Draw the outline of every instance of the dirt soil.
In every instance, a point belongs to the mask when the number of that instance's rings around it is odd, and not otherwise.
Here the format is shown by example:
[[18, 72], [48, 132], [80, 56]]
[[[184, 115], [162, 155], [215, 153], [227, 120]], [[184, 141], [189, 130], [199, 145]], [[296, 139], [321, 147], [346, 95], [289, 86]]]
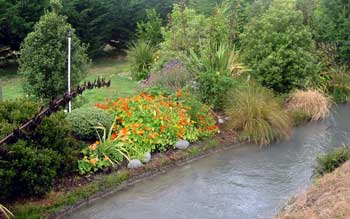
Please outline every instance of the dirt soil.
[[349, 161], [332, 173], [324, 175], [324, 176], [315, 182], [316, 183], [306, 191], [298, 195], [290, 201], [290, 203], [285, 207], [277, 218], [280, 219], [344, 219], [350, 219], [350, 163]]

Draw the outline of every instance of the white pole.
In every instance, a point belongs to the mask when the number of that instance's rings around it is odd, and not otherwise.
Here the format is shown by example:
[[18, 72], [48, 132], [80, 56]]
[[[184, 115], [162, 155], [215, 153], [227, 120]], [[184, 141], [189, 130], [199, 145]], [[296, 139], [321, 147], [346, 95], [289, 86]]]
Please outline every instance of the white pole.
[[[68, 39], [68, 94], [72, 93], [71, 92], [71, 35], [69, 32]], [[69, 112], [71, 112], [72, 108], [71, 100], [70, 102], [69, 100], [68, 111]]]

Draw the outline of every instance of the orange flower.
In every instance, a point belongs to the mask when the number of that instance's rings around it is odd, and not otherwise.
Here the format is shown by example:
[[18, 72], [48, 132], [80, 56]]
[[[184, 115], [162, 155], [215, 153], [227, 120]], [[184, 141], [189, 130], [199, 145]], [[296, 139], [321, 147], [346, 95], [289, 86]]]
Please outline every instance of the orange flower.
[[134, 129], [139, 128], [141, 125], [137, 123], [136, 123], [132, 125]]
[[180, 97], [182, 96], [182, 90], [180, 88], [177, 92], [177, 95], [175, 96]]
[[90, 160], [90, 162], [93, 166], [97, 166], [96, 165], [98, 161], [98, 159], [96, 158], [94, 158]]
[[138, 135], [143, 135], [144, 134], [144, 130], [140, 130], [138, 131], [137, 132]]
[[121, 129], [118, 134], [118, 135], [122, 136], [126, 136], [128, 133], [128, 128], [126, 127], [122, 129]]
[[116, 133], [112, 133], [111, 138], [111, 140], [113, 140], [117, 138], [117, 134]]
[[92, 151], [96, 150], [97, 146], [97, 144], [93, 144], [89, 146], [89, 150]]
[[149, 134], [148, 138], [151, 139], [152, 139], [158, 136], [158, 133], [154, 132], [150, 134]]

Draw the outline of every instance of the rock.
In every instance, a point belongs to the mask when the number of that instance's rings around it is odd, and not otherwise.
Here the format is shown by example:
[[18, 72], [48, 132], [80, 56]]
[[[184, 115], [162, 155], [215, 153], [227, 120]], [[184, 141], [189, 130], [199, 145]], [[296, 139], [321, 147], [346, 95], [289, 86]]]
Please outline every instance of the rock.
[[219, 118], [218, 121], [219, 124], [224, 124], [225, 121], [221, 118]]
[[145, 153], [144, 159], [141, 161], [144, 163], [148, 163], [151, 159], [151, 153], [147, 152], [148, 153]]
[[175, 148], [182, 150], [188, 148], [190, 144], [188, 141], [184, 140], [180, 140], [176, 143]]
[[135, 169], [143, 166], [142, 162], [141, 161], [137, 159], [132, 159], [134, 160], [130, 160], [127, 167], [130, 169]]

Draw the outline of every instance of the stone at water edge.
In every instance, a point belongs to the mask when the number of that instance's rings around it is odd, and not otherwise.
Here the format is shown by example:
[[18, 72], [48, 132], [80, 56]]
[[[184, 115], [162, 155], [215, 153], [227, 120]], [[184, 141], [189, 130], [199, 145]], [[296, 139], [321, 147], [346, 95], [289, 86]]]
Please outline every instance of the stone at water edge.
[[190, 144], [188, 141], [184, 140], [180, 140], [176, 143], [175, 148], [182, 150], [188, 148]]
[[145, 154], [145, 158], [141, 161], [144, 163], [148, 163], [151, 159], [151, 154], [152, 153], [148, 152], [146, 153]]
[[225, 121], [221, 118], [219, 118], [218, 121], [219, 124], [224, 124]]
[[137, 159], [132, 159], [134, 160], [130, 160], [127, 167], [130, 169], [135, 169], [143, 166], [142, 162], [141, 161]]

